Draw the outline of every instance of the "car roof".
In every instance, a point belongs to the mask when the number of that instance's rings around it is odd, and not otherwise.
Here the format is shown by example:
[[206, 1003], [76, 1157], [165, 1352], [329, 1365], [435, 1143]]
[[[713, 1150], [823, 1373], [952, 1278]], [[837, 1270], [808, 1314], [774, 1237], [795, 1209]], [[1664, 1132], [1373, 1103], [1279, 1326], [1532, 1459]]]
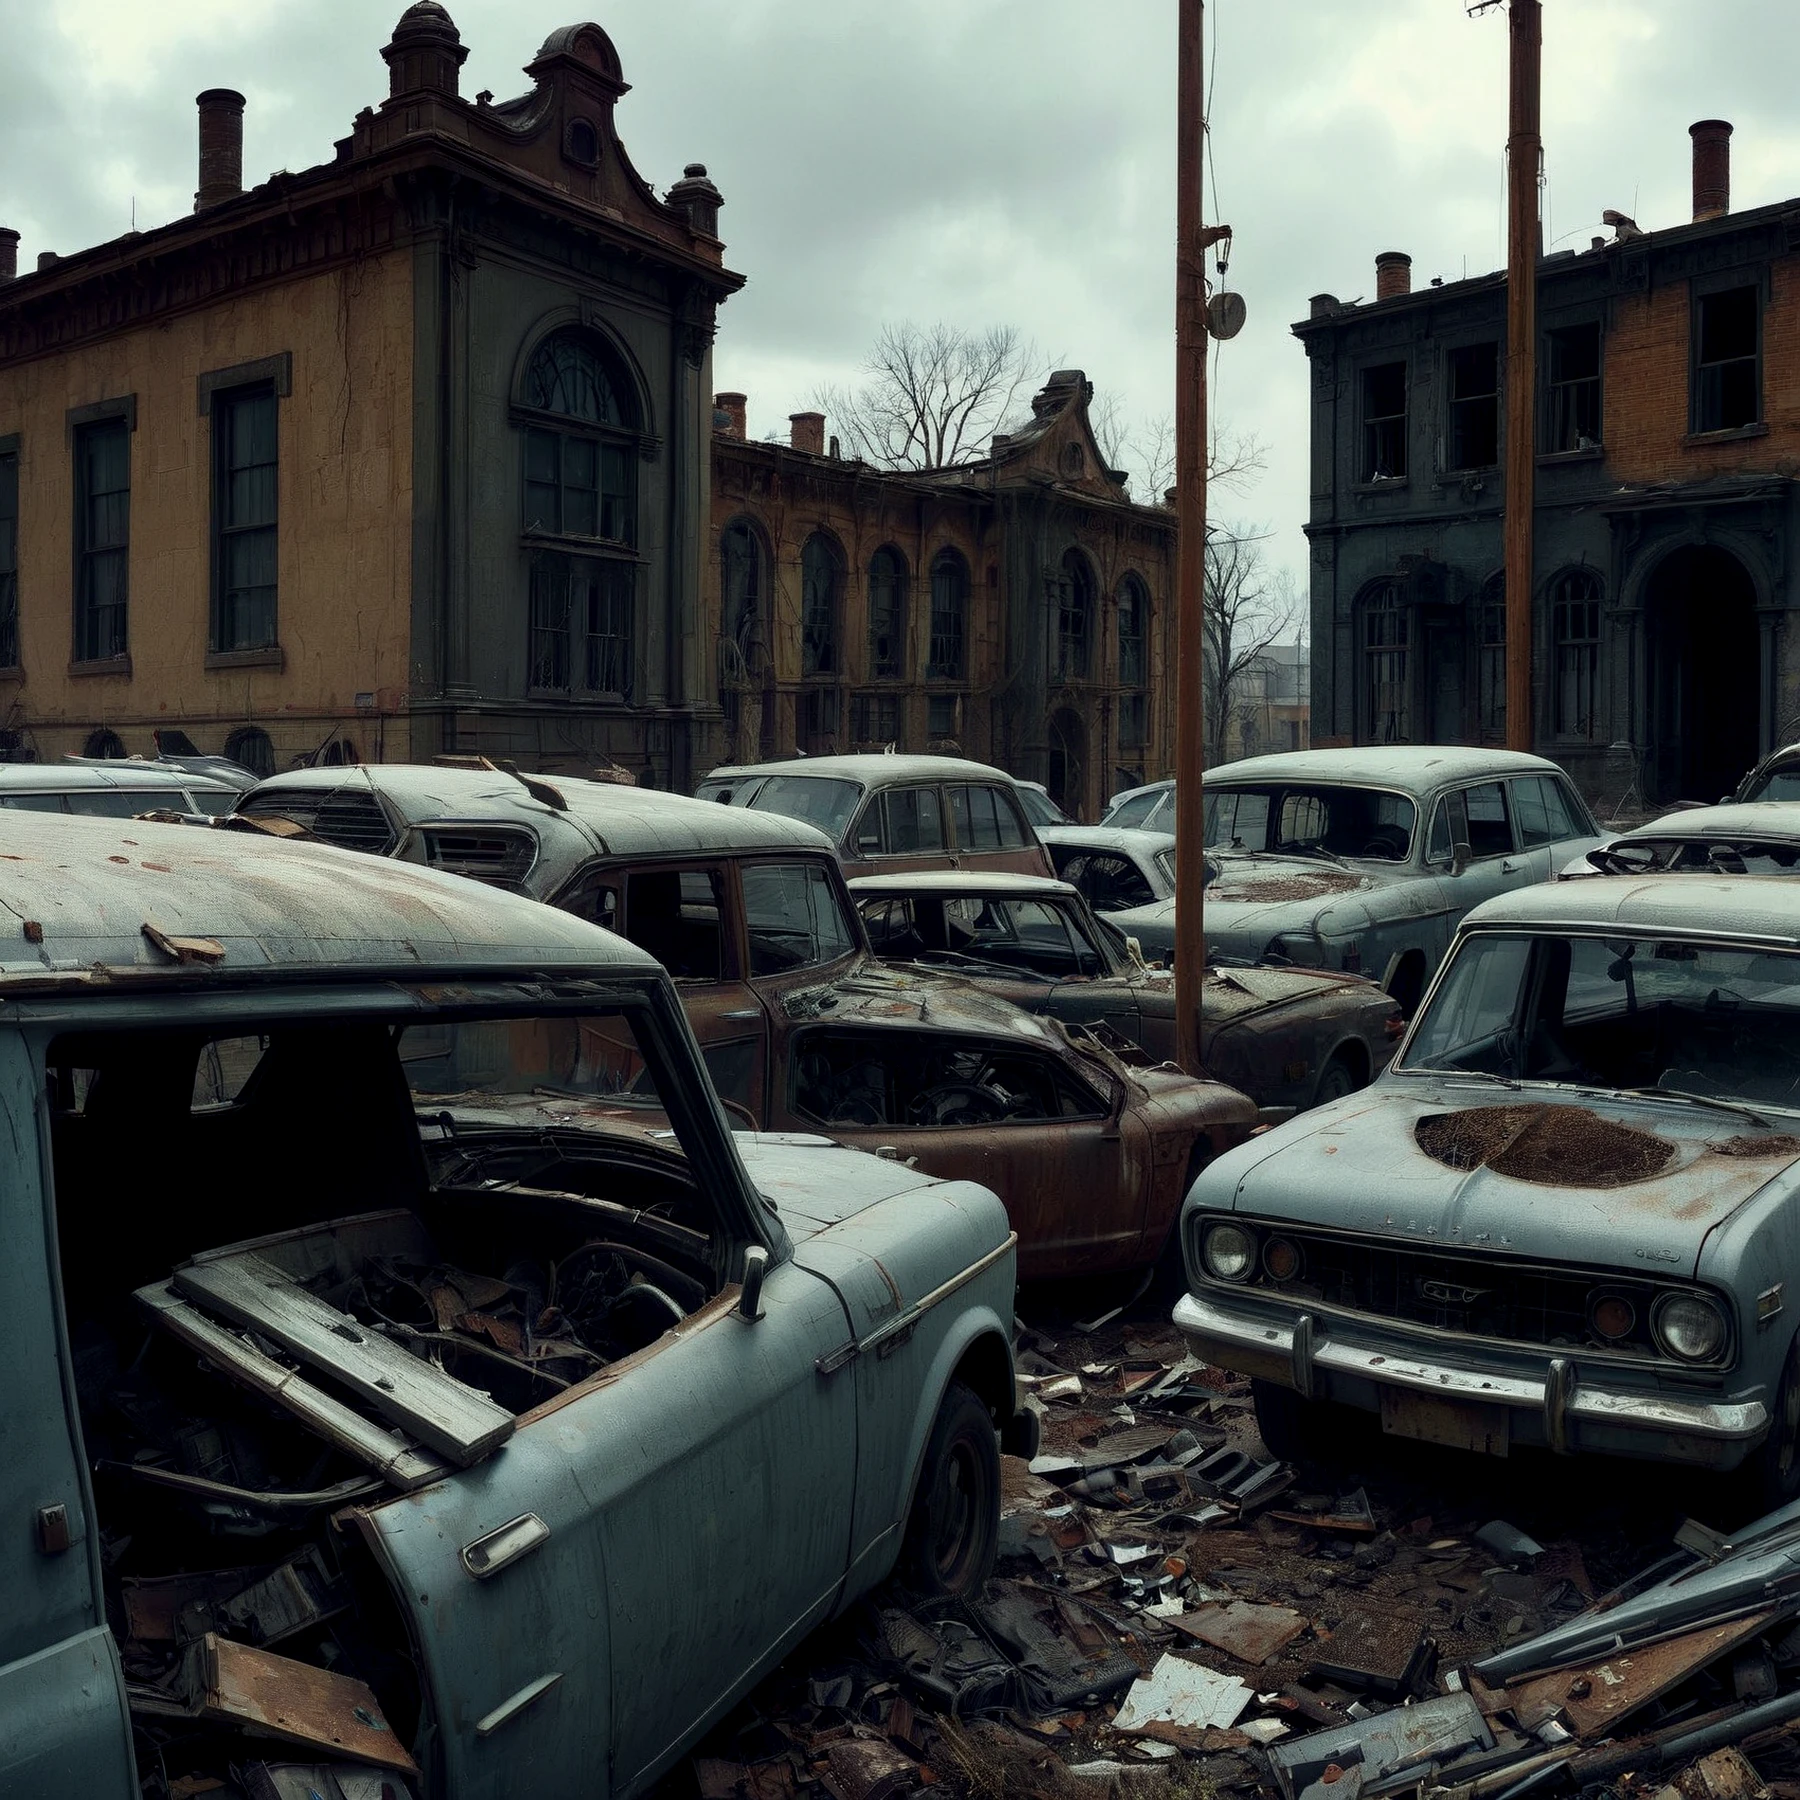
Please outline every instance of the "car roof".
[[1057, 845], [1151, 855], [1174, 846], [1177, 838], [1171, 833], [1134, 827], [1068, 825], [1038, 827], [1038, 836], [1047, 845]]
[[868, 753], [813, 756], [715, 768], [703, 778], [707, 782], [778, 774], [846, 779], [870, 785], [939, 780], [980, 780], [1012, 786], [1012, 777], [999, 768], [945, 755]]
[[936, 870], [853, 877], [847, 884], [853, 898], [897, 897], [915, 894], [955, 897], [1026, 898], [1058, 899], [1079, 897], [1079, 891], [1067, 882], [1047, 877], [977, 869], [971, 870]]
[[[564, 912], [438, 871], [318, 844], [186, 826], [0, 810], [0, 909], [25, 923], [13, 938], [0, 933], [0, 990], [16, 983], [71, 982], [104, 989], [122, 971], [181, 984], [290, 973], [334, 977], [349, 973], [421, 977], [439, 971], [533, 974], [549, 967], [599, 976], [654, 974], [659, 966], [636, 946]], [[203, 949], [191, 963], [152, 942], [151, 931], [169, 939], [212, 941], [224, 955], [211, 965]]]
[[1395, 786], [1421, 791], [1486, 775], [1501, 776], [1529, 773], [1561, 773], [1558, 765], [1548, 759], [1524, 753], [1488, 748], [1444, 745], [1391, 745], [1326, 748], [1270, 754], [1219, 765], [1204, 772], [1207, 784], [1247, 781], [1324, 780]]
[[214, 777], [164, 763], [138, 759], [121, 759], [104, 763], [0, 764], [0, 792], [73, 792], [85, 790], [167, 790], [173, 787], [225, 792], [234, 792], [232, 785]]
[[1774, 938], [1800, 943], [1800, 885], [1772, 879], [1717, 877], [1693, 873], [1540, 883], [1497, 896], [1472, 909], [1464, 922], [1467, 928], [1552, 928], [1615, 927], [1663, 932]]
[[1645, 838], [1732, 836], [1755, 836], [1786, 840], [1800, 840], [1800, 801], [1753, 801], [1682, 809], [1634, 827], [1614, 841], [1622, 842]]
[[345, 786], [365, 786], [379, 793], [409, 824], [422, 825], [442, 820], [508, 822], [541, 829], [558, 820], [574, 819], [598, 837], [608, 855], [654, 855], [772, 849], [802, 849], [834, 854], [832, 841], [814, 827], [780, 814], [727, 806], [662, 790], [557, 776], [532, 776], [567, 802], [562, 810], [534, 797], [521, 780], [503, 771], [447, 768], [426, 764], [382, 764], [294, 771], [270, 778], [241, 798], [240, 810], [249, 810], [259, 796], [292, 792], [329, 792]]

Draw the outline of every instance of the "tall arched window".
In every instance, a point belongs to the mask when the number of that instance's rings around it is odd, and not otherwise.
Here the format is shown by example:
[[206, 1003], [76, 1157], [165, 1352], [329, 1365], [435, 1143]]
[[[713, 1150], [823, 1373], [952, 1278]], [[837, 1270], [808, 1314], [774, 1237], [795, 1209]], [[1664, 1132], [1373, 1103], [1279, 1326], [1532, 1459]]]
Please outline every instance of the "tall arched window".
[[764, 560], [761, 543], [752, 525], [740, 519], [727, 526], [720, 540], [721, 594], [721, 637], [727, 648], [726, 657], [738, 666], [725, 672], [747, 678], [757, 673], [766, 654], [766, 635], [763, 623]]
[[1364, 719], [1366, 740], [1373, 743], [1406, 742], [1411, 740], [1409, 692], [1409, 614], [1401, 605], [1396, 583], [1384, 582], [1371, 589], [1360, 605], [1364, 672]]
[[1599, 731], [1598, 670], [1601, 628], [1602, 583], [1592, 570], [1575, 569], [1560, 575], [1551, 588], [1551, 617], [1555, 675], [1554, 730], [1559, 737], [1593, 739]]
[[931, 618], [926, 680], [960, 682], [966, 679], [966, 648], [970, 586], [969, 567], [958, 551], [947, 547], [939, 551], [931, 566]]
[[529, 664], [530, 686], [548, 692], [586, 691], [631, 697], [634, 669], [636, 561], [627, 555], [637, 538], [636, 469], [641, 455], [643, 423], [629, 376], [603, 339], [577, 326], [552, 332], [533, 352], [520, 387], [516, 417], [524, 430], [524, 530], [532, 544]]
[[897, 680], [905, 675], [906, 618], [909, 580], [906, 560], [892, 545], [883, 545], [871, 558], [868, 574], [868, 669], [870, 680]]
[[1090, 566], [1081, 551], [1070, 549], [1063, 557], [1056, 584], [1058, 614], [1055, 653], [1055, 675], [1062, 680], [1084, 680], [1089, 674], [1093, 634], [1094, 582]]
[[1120, 749], [1139, 749], [1147, 742], [1147, 697], [1144, 691], [1148, 684], [1148, 634], [1149, 594], [1140, 577], [1129, 573], [1119, 587], [1117, 602], [1118, 672], [1118, 741]]
[[842, 557], [835, 543], [823, 532], [815, 532], [805, 543], [802, 553], [802, 674], [808, 676], [839, 673], [838, 624], [842, 586]]

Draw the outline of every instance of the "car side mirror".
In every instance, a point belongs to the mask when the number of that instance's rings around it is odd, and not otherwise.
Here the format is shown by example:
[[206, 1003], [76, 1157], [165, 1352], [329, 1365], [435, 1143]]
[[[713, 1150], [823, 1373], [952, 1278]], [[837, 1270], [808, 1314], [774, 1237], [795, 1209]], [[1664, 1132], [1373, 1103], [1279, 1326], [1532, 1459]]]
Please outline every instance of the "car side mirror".
[[1460, 877], [1466, 870], [1472, 858], [1471, 846], [1465, 837], [1453, 840], [1450, 870], [1453, 877]]
[[766, 1248], [753, 1244], [745, 1250], [741, 1296], [737, 1308], [738, 1315], [751, 1323], [763, 1317], [761, 1294], [769, 1262], [769, 1254]]
[[1113, 1080], [1113, 1090], [1110, 1108], [1102, 1133], [1103, 1138], [1112, 1139], [1120, 1136], [1120, 1121], [1128, 1096], [1127, 1083], [1121, 1078], [1114, 1076]]
[[1129, 956], [1134, 965], [1139, 969], [1147, 967], [1139, 938], [1134, 935], [1128, 935], [1125, 940], [1126, 948]]

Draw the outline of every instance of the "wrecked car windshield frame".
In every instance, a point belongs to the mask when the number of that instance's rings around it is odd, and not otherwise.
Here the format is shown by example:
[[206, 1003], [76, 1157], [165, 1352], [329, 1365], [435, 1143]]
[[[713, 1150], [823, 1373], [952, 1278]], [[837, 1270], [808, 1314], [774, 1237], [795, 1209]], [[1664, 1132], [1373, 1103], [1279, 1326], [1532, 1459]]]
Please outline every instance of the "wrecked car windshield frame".
[[[1400, 790], [1366, 783], [1340, 783], [1318, 780], [1282, 780], [1208, 785], [1205, 796], [1205, 844], [1208, 849], [1240, 850], [1247, 855], [1326, 854], [1346, 859], [1401, 864], [1411, 861], [1420, 810], [1418, 799]], [[1341, 831], [1333, 807], [1348, 816], [1348, 826]], [[1221, 836], [1227, 818], [1231, 834], [1228, 840]], [[1277, 835], [1289, 828], [1288, 838]]]
[[1472, 1076], [1506, 1083], [1667, 1096], [1670, 1100], [1800, 1112], [1800, 954], [1792, 942], [1687, 930], [1662, 932], [1596, 926], [1478, 930], [1461, 938], [1434, 984], [1393, 1068], [1400, 1076]]

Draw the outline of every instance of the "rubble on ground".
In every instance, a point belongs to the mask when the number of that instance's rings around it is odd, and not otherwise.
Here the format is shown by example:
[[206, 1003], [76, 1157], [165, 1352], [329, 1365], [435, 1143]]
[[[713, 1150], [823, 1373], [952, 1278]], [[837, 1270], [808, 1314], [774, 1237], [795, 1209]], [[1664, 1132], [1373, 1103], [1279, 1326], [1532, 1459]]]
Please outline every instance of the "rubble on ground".
[[1146, 1302], [1118, 1317], [1019, 1336], [1018, 1374], [1043, 1427], [1036, 1458], [1006, 1458], [998, 1569], [979, 1602], [919, 1605], [890, 1589], [811, 1642], [720, 1728], [665, 1792], [722, 1800], [890, 1800], [928, 1791], [978, 1800], [1209, 1796], [1209, 1800], [1503, 1800], [1583, 1794], [1613, 1800], [1800, 1800], [1800, 1506], [1727, 1536], [1681, 1517], [1622, 1511], [1613, 1468], [1590, 1469], [1527, 1529], [1496, 1511], [1478, 1463], [1425, 1465], [1377, 1437], [1359, 1460], [1294, 1466], [1269, 1460], [1256, 1436], [1247, 1382], [1198, 1363]]

